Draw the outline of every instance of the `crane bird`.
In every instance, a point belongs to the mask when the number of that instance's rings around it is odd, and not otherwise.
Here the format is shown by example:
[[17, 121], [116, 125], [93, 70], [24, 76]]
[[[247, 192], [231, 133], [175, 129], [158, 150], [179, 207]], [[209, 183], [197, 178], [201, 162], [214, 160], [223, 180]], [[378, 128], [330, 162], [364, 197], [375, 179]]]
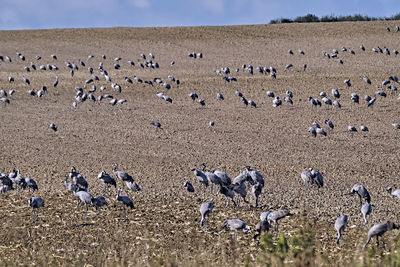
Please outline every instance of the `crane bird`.
[[248, 177], [247, 177], [249, 182], [253, 185], [257, 183], [260, 183], [263, 188], [264, 184], [264, 179], [262, 175], [257, 171], [251, 168], [250, 166], [246, 166], [246, 168], [244, 172], [246, 173]]
[[225, 221], [224, 221], [222, 225], [222, 229], [233, 230], [234, 230], [234, 240], [236, 240], [237, 235], [237, 231], [240, 230], [246, 233], [251, 230], [251, 227], [246, 225], [247, 224], [243, 221], [239, 219], [229, 219]]
[[254, 239], [258, 239], [258, 243], [259, 242], [259, 238], [261, 235], [262, 234], [269, 231], [270, 227], [270, 225], [268, 221], [266, 220], [262, 220], [258, 222], [255, 228], [256, 232], [255, 236], [254, 234]]
[[394, 229], [399, 229], [400, 227], [397, 225], [389, 221], [386, 221], [388, 222], [373, 225], [368, 232], [367, 239], [366, 243], [363, 246], [363, 251], [370, 241], [372, 237], [376, 236], [377, 244], [378, 248], [379, 246], [379, 237], [382, 237], [383, 247], [384, 245], [383, 234], [384, 234], [388, 231]]
[[394, 197], [396, 197], [400, 198], [400, 189], [398, 189], [392, 192], [392, 187], [389, 187], [386, 189], [388, 193]]
[[86, 191], [88, 187], [88, 184], [85, 178], [79, 173], [71, 178], [73, 179], [73, 180], [77, 186], [85, 190]]
[[101, 211], [101, 208], [106, 205], [108, 205], [107, 201], [106, 200], [103, 196], [96, 196], [91, 199], [91, 204], [96, 207], [96, 209], [98, 212], [96, 216], [96, 217], [100, 215]]
[[27, 78], [23, 76], [22, 77], [23, 81], [27, 84], [30, 85], [30, 80]]
[[366, 77], [363, 77], [363, 79], [367, 84], [371, 85], [371, 81], [368, 77], [364, 76]]
[[286, 210], [280, 210], [276, 211], [273, 211], [268, 214], [267, 217], [268, 222], [271, 223], [271, 221], [274, 222], [274, 230], [277, 237], [278, 235], [278, 221], [288, 216], [292, 216], [293, 214]]
[[56, 124], [52, 123], [51, 122], [50, 127], [51, 129], [56, 132], [58, 129]]
[[337, 243], [340, 247], [340, 242], [342, 235], [342, 233], [345, 229], [347, 225], [348, 221], [348, 216], [344, 214], [341, 214], [336, 220], [334, 225], [335, 229], [336, 230], [338, 235], [337, 238]]
[[350, 79], [346, 79], [345, 81], [344, 79], [344, 83], [347, 87], [351, 87], [351, 84]]
[[123, 207], [123, 212], [126, 218], [126, 207], [129, 207], [130, 209], [134, 209], [134, 205], [132, 200], [127, 196], [119, 194], [121, 193], [121, 188], [118, 188], [118, 190], [117, 194], [116, 199]]
[[117, 183], [116, 185], [116, 181], [113, 177], [103, 170], [99, 173], [98, 178], [100, 180], [104, 183], [105, 187], [104, 188], [104, 193], [106, 192], [107, 188], [111, 187], [109, 186], [114, 186], [116, 189]]
[[259, 207], [258, 206], [258, 202], [260, 194], [261, 195], [263, 187], [259, 182], [256, 182], [252, 187], [252, 193], [255, 199], [255, 208]]
[[332, 129], [334, 129], [334, 125], [332, 121], [328, 119], [326, 121], [325, 119], [325, 124], [326, 124]]
[[200, 211], [201, 217], [200, 226], [203, 226], [213, 209], [213, 202], [209, 201], [207, 202], [203, 202], [200, 206]]
[[36, 225], [37, 215], [37, 211], [38, 213], [39, 208], [44, 207], [44, 200], [40, 197], [31, 197], [29, 200], [29, 204], [33, 211], [34, 217], [33, 224]]
[[309, 127], [308, 132], [314, 137], [316, 137], [317, 133], [315, 128], [313, 127]]
[[372, 205], [369, 203], [368, 202], [364, 203], [361, 207], [361, 209], [360, 209], [363, 216], [364, 224], [367, 224], [367, 216], [371, 214], [372, 212]]
[[228, 186], [232, 184], [232, 180], [231, 179], [225, 172], [217, 170], [213, 170], [213, 173], [218, 177], [219, 177], [223, 185]]
[[237, 206], [237, 204], [234, 199], [234, 191], [232, 190], [228, 187], [223, 185], [222, 182], [218, 185], [220, 186], [219, 192], [224, 195], [227, 199], [230, 198], [234, 205], [235, 206]]
[[369, 203], [371, 202], [371, 198], [369, 193], [367, 189], [361, 184], [357, 184], [359, 183], [355, 184], [354, 184], [351, 190], [347, 195], [354, 195], [356, 192], [360, 199], [360, 206], [362, 206], [362, 199], [366, 200], [367, 203]]
[[121, 171], [117, 171], [118, 165], [119, 164], [115, 163], [113, 165], [113, 172], [116, 177], [120, 179], [124, 182], [134, 182], [134, 178], [130, 175], [128, 173]]
[[76, 207], [77, 209], [82, 201], [85, 205], [85, 211], [84, 218], [86, 217], [88, 210], [88, 205], [91, 205], [92, 203], [92, 195], [85, 191], [79, 191], [79, 187], [76, 187], [74, 192], [73, 192], [75, 197], [79, 198], [78, 199]]
[[187, 191], [192, 193], [192, 192], [196, 191], [195, 190], [193, 186], [189, 181], [185, 181], [183, 185], [184, 189], [185, 187]]
[[195, 169], [194, 167], [193, 169], [190, 170], [194, 173], [194, 174], [198, 182], [202, 184], [207, 188], [209, 183], [208, 179], [204, 172], [205, 171]]

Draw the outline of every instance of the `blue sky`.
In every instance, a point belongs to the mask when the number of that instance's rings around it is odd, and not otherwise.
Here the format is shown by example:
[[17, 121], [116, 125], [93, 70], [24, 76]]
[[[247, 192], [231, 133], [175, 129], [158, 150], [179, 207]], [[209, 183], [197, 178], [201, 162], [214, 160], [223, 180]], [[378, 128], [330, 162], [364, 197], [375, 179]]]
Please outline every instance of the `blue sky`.
[[0, 0], [0, 30], [24, 29], [95, 27], [110, 27], [121, 26], [138, 27], [171, 26], [225, 25], [254, 24], [268, 23], [272, 18], [287, 17], [292, 18], [309, 13], [319, 16], [326, 15], [345, 15], [358, 14], [381, 17], [394, 15], [400, 11], [395, 9], [399, 6], [398, 0], [313, 0], [304, 1], [283, 0]]

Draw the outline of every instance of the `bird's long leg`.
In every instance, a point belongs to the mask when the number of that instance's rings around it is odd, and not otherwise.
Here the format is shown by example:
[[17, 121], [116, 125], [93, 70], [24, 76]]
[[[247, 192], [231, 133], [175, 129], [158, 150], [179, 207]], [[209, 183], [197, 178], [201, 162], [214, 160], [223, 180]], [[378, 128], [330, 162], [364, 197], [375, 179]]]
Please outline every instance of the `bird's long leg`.
[[79, 206], [81, 201], [82, 200], [78, 199], [76, 207], [77, 209]]
[[376, 236], [377, 248], [379, 248], [379, 239], [378, 235]]
[[367, 241], [366, 242], [363, 246], [363, 250], [364, 250], [366, 246], [367, 246], [371, 239], [371, 237], [368, 237]]
[[86, 219], [87, 218], [88, 208], [87, 204], [85, 202], [85, 212], [83, 218]]
[[237, 238], [237, 230], [235, 230], [234, 233], [234, 239], [236, 242]]
[[258, 196], [256, 196], [256, 201], [255, 204], [256, 202], [255, 207], [256, 209], [258, 206]]
[[37, 214], [37, 210], [33, 209], [34, 217], [34, 221], [33, 222], [34, 226], [36, 226]]
[[276, 220], [275, 225], [275, 232], [277, 239], [278, 237], [278, 223]]

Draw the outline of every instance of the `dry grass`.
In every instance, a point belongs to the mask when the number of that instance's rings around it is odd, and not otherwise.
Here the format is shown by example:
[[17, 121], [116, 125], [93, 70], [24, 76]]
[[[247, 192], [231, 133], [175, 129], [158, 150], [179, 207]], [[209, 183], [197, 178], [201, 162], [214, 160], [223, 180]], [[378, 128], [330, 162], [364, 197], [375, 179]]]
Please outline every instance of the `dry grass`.
[[[359, 262], [360, 248], [368, 229], [362, 225], [358, 199], [341, 195], [357, 182], [361, 182], [369, 189], [375, 207], [368, 226], [388, 219], [396, 221], [399, 217], [396, 200], [389, 197], [385, 188], [396, 183], [399, 172], [398, 134], [390, 124], [400, 118], [396, 94], [390, 94], [385, 99], [379, 98], [374, 108], [368, 110], [364, 104], [352, 105], [349, 93], [356, 92], [362, 97], [378, 90], [382, 81], [390, 75], [398, 75], [398, 57], [372, 53], [371, 48], [376, 46], [398, 49], [398, 33], [386, 33], [385, 26], [397, 25], [393, 22], [269, 25], [222, 27], [79, 29], [28, 31], [2, 31], [0, 37], [0, 55], [10, 55], [14, 60], [12, 64], [0, 62], [0, 84], [2, 89], [16, 89], [10, 105], [1, 105], [0, 171], [8, 173], [17, 166], [23, 175], [36, 178], [40, 189], [35, 195], [44, 197], [46, 207], [40, 210], [38, 228], [32, 227], [28, 198], [33, 194], [26, 192], [13, 192], [0, 195], [1, 240], [0, 255], [2, 265], [84, 265], [151, 265], [176, 263], [184, 266], [234, 265], [253, 264], [261, 251], [250, 235], [239, 234], [238, 242], [234, 243], [230, 234], [219, 229], [224, 219], [238, 217], [254, 227], [261, 211], [284, 208], [300, 213], [307, 206], [308, 217], [316, 231], [318, 253], [326, 255], [330, 264]], [[83, 208], [75, 209], [75, 198], [64, 189], [63, 178], [73, 164], [90, 183], [90, 192], [95, 195], [102, 194], [102, 186], [97, 184], [97, 175], [103, 168], [110, 173], [113, 161], [120, 163], [121, 168], [132, 174], [142, 188], [142, 192], [132, 195], [136, 209], [129, 213], [129, 220], [123, 220], [113, 194], [109, 198], [109, 206], [96, 220], [92, 211], [89, 219], [82, 219]], [[190, 168], [199, 167], [202, 161], [235, 177], [247, 164], [263, 173], [267, 182], [260, 200], [263, 209], [235, 208], [226, 205], [221, 197], [198, 193], [190, 195], [183, 191], [182, 185], [185, 180], [195, 181]], [[90, 74], [82, 67], [72, 79], [63, 62], [84, 60], [87, 65], [97, 69], [101, 54], [108, 55], [104, 65], [111, 77], [124, 88], [120, 97], [129, 100], [122, 107], [113, 107], [106, 103], [84, 103], [73, 113], [72, 104], [76, 86], [82, 86]], [[173, 105], [159, 99], [154, 95], [163, 88], [124, 83], [123, 77], [136, 75], [145, 80], [161, 77], [164, 81], [170, 73], [182, 81], [182, 85], [167, 92], [173, 99]], [[274, 65], [278, 70], [276, 81], [258, 74], [251, 76], [241, 71], [231, 74], [239, 79], [237, 83], [227, 84], [214, 72], [216, 68], [228, 66], [233, 70], [243, 64], [251, 64], [255, 67]], [[301, 171], [310, 165], [324, 173], [326, 186], [320, 194], [305, 202], [300, 177]], [[342, 89], [342, 110], [323, 107], [314, 111], [306, 100], [310, 95], [317, 97], [320, 91], [330, 92], [332, 88]], [[306, 130], [314, 119], [321, 123], [328, 117], [337, 125], [325, 138], [311, 138]], [[344, 234], [343, 249], [336, 248], [333, 222], [341, 212], [350, 215], [349, 227]], [[139, 53], [154, 53], [161, 69], [153, 70], [128, 67], [127, 59], [139, 60]], [[58, 72], [41, 71], [26, 73], [22, 69], [37, 53], [43, 57], [39, 64], [55, 63], [61, 68]], [[272, 90], [282, 97], [287, 89], [294, 91], [294, 105], [274, 108], [264, 92]], [[199, 204], [213, 198], [217, 206], [211, 215], [208, 231], [199, 227]], [[321, 50], [339, 49], [343, 46], [354, 49], [357, 54], [341, 53], [344, 65], [322, 57]], [[301, 226], [298, 215], [284, 221], [279, 228], [286, 236], [294, 235]], [[233, 92], [239, 88], [248, 99], [256, 100], [258, 109], [244, 108]], [[40, 99], [26, 95], [28, 88], [38, 89], [43, 85], [49, 86], [49, 93]], [[370, 133], [351, 135], [346, 131], [349, 124], [369, 126]], [[205, 108], [191, 101], [187, 94], [195, 90], [206, 102]], [[122, 56], [121, 70], [112, 70], [112, 58]], [[186, 56], [191, 51], [202, 51], [205, 58], [193, 60]], [[166, 130], [157, 132], [149, 123], [154, 120], [160, 121]], [[296, 52], [299, 47], [305, 51], [305, 56], [287, 54], [288, 48]], [[368, 75], [374, 84], [368, 88], [362, 80], [363, 75]], [[24, 64], [14, 55], [18, 50], [28, 58]], [[32, 80], [31, 87], [24, 85], [21, 78], [23, 74]], [[352, 89], [344, 89], [343, 79], [351, 78]], [[59, 131], [54, 133], [48, 127], [52, 121], [58, 125]], [[56, 75], [61, 79], [58, 88], [51, 87]], [[216, 93], [221, 92], [227, 100], [218, 103]], [[7, 76], [15, 76], [15, 84], [8, 84]], [[294, 65], [293, 70], [283, 71], [288, 62]], [[357, 49], [362, 43], [368, 49], [364, 53]], [[215, 120], [216, 126], [210, 130], [207, 123]], [[57, 62], [50, 59], [52, 52], [58, 55]], [[392, 240], [395, 233], [388, 233], [386, 239]], [[304, 63], [309, 66], [306, 72], [301, 71]], [[107, 82], [102, 80], [95, 84], [99, 87]], [[171, 59], [177, 62], [172, 68], [169, 64]], [[108, 83], [106, 93], [112, 93]], [[88, 54], [96, 57], [87, 61]]]

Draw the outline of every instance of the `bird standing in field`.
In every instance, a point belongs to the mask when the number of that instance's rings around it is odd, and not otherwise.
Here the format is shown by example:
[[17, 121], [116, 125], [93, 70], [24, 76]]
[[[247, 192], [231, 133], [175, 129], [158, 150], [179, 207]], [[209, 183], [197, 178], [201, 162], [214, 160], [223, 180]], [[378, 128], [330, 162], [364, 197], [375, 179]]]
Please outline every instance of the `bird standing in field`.
[[107, 201], [106, 200], [103, 196], [96, 196], [91, 199], [91, 204], [96, 207], [96, 209], [98, 212], [96, 216], [96, 217], [100, 215], [101, 211], [101, 208], [106, 205], [108, 205]]
[[104, 183], [105, 187], [104, 188], [104, 194], [110, 186], [114, 186], [116, 188], [117, 185], [115, 179], [113, 177], [103, 170], [99, 173], [98, 178], [100, 180]]
[[347, 225], [348, 221], [348, 216], [344, 214], [341, 214], [336, 220], [334, 226], [336, 230], [338, 235], [337, 238], [337, 243], [340, 247], [340, 242], [342, 235], [342, 233]]
[[74, 192], [73, 192], [76, 198], [77, 196], [78, 200], [76, 207], [77, 209], [82, 201], [85, 205], [85, 212], [83, 217], [86, 218], [88, 210], [88, 205], [91, 205], [92, 203], [92, 195], [85, 191], [79, 191], [79, 187], [76, 187]]
[[372, 205], [369, 203], [368, 202], [364, 203], [361, 207], [361, 212], [363, 216], [364, 224], [367, 224], [367, 216], [371, 214], [372, 210]]
[[124, 182], [134, 182], [134, 178], [130, 175], [128, 173], [121, 171], [117, 171], [118, 165], [119, 164], [115, 163], [113, 165], [113, 172], [116, 177], [120, 179]]
[[400, 200], [400, 189], [398, 189], [392, 192], [392, 187], [388, 187], [387, 190], [388, 193], [394, 197], [398, 197]]
[[270, 225], [268, 221], [266, 220], [262, 220], [258, 222], [255, 228], [256, 232], [255, 236], [254, 234], [254, 239], [258, 239], [258, 243], [259, 243], [259, 239], [261, 235], [262, 234], [269, 231], [270, 227]]
[[130, 209], [134, 209], [134, 205], [132, 200], [127, 196], [119, 194], [121, 193], [121, 189], [119, 188], [118, 187], [118, 192], [116, 198], [117, 201], [122, 204], [124, 216], [126, 219], [126, 207], [129, 207]]
[[33, 224], [36, 226], [37, 215], [38, 211], [39, 208], [44, 207], [44, 200], [40, 197], [31, 197], [29, 200], [29, 204], [32, 208], [33, 209], [34, 217]]
[[246, 233], [252, 229], [248, 226], [247, 226], [245, 222], [239, 219], [229, 219], [223, 222], [222, 228], [224, 228], [230, 230], [234, 230], [234, 240], [236, 240], [237, 235], [237, 231], [240, 230]]
[[201, 218], [200, 225], [203, 226], [211, 212], [212, 212], [213, 208], [213, 202], [209, 201], [207, 202], [205, 202], [200, 205], [200, 210]]
[[399, 226], [389, 221], [386, 221], [388, 222], [373, 225], [368, 232], [367, 240], [366, 242], [363, 246], [363, 251], [370, 241], [372, 237], [376, 236], [377, 243], [377, 247], [379, 247], [379, 237], [382, 237], [383, 247], [385, 247], [385, 244], [383, 239], [383, 235], [388, 231], [394, 229], [399, 229]]
[[277, 211], [273, 211], [268, 214], [267, 219], [270, 222], [268, 223], [274, 222], [274, 228], [276, 236], [278, 236], [278, 221], [288, 216], [292, 216], [293, 214], [286, 210], [279, 210]]
[[368, 203], [372, 202], [371, 201], [371, 198], [369, 193], [365, 187], [361, 184], [355, 184], [352, 188], [349, 194], [347, 195], [354, 195], [356, 192], [360, 199], [360, 206], [362, 206], [362, 199], [363, 199]]

